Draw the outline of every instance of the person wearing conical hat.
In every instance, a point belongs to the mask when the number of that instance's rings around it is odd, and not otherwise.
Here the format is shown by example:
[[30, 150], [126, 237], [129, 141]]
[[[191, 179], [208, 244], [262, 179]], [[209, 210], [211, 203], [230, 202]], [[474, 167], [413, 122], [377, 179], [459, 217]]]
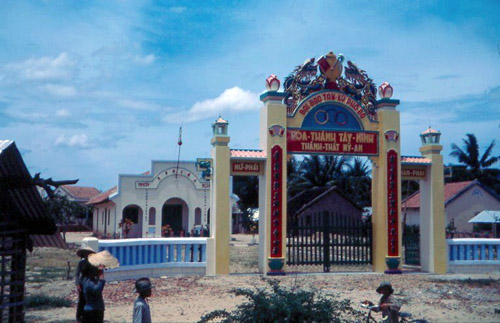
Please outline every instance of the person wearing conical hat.
[[88, 261], [89, 265], [85, 267], [83, 275], [84, 276], [82, 286], [86, 304], [85, 304], [83, 312], [83, 323], [90, 322], [96, 323], [103, 322], [105, 309], [103, 297], [103, 290], [105, 285], [104, 274], [104, 268], [117, 268], [119, 264], [118, 260], [105, 250], [97, 253], [93, 253], [88, 256]]
[[76, 251], [77, 256], [81, 258], [76, 268], [75, 277], [75, 283], [78, 293], [78, 303], [76, 313], [76, 318], [77, 322], [82, 322], [83, 309], [85, 305], [85, 300], [82, 287], [83, 273], [85, 267], [88, 266], [88, 256], [96, 252], [90, 247], [86, 246], [79, 249]]

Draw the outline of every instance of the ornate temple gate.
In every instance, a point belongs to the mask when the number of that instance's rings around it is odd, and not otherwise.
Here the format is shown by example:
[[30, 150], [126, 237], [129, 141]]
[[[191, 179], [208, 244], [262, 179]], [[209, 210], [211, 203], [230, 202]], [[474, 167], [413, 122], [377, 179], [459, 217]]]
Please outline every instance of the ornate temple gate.
[[[316, 63], [313, 58], [297, 67], [284, 83], [284, 92], [279, 92], [280, 82], [274, 74], [266, 80], [267, 91], [259, 97], [264, 104], [261, 110], [260, 141], [260, 150], [252, 150], [259, 154], [263, 169], [259, 176], [259, 268], [262, 273], [283, 275], [286, 270], [287, 230], [286, 224], [287, 204], [287, 157], [291, 154], [323, 154], [368, 156], [372, 163], [372, 228], [373, 236], [372, 249], [373, 271], [400, 274], [402, 245], [401, 214], [400, 114], [396, 107], [400, 101], [392, 99], [392, 87], [384, 82], [378, 89], [379, 99], [376, 98], [376, 88], [371, 79], [352, 62], [348, 62], [343, 76], [343, 58], [330, 53], [321, 57]], [[231, 162], [235, 157], [236, 150], [229, 149], [228, 122], [220, 117], [213, 125], [212, 152], [212, 165], [213, 169], [211, 207], [215, 220], [211, 222], [211, 236], [207, 243], [207, 275], [229, 274], [229, 234], [230, 212], [228, 199]], [[430, 213], [425, 223], [428, 241], [424, 254], [424, 270], [437, 273], [446, 273], [444, 222], [444, 204], [439, 204], [443, 196], [442, 158], [439, 152], [442, 147], [434, 142], [421, 148], [422, 155], [431, 160], [432, 169], [422, 190], [426, 201], [425, 209]]]

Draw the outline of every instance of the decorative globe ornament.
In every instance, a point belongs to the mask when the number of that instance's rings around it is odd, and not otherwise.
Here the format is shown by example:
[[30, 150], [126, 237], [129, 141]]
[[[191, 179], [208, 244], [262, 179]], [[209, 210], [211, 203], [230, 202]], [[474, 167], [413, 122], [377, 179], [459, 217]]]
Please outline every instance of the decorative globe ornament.
[[267, 91], [278, 91], [280, 87], [280, 81], [276, 75], [270, 75], [266, 80], [266, 87]]
[[343, 68], [342, 63], [344, 57], [340, 54], [338, 58], [333, 52], [329, 52], [329, 53], [323, 56], [318, 60], [318, 64], [320, 68], [321, 73], [326, 76], [331, 83], [339, 78], [342, 72]]
[[393, 93], [393, 89], [391, 85], [387, 82], [383, 82], [379, 87], [378, 89], [378, 93], [380, 98], [386, 98], [388, 99], [392, 97]]

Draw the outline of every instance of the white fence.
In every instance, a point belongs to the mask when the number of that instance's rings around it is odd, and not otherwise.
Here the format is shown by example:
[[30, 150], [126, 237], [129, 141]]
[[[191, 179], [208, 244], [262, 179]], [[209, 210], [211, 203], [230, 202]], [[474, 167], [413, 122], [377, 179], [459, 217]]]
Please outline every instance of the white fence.
[[500, 272], [500, 239], [472, 238], [464, 238], [462, 239], [447, 239], [448, 251], [448, 272], [455, 273], [475, 273]]
[[88, 245], [100, 251], [105, 250], [109, 251], [120, 263], [120, 267], [115, 269], [110, 269], [106, 271], [105, 276], [107, 280], [116, 280], [135, 279], [141, 277], [156, 277], [170, 275], [204, 275], [206, 268], [206, 244], [207, 238], [152, 238], [130, 239], [104, 240], [98, 240], [94, 238], [85, 238], [81, 245]]

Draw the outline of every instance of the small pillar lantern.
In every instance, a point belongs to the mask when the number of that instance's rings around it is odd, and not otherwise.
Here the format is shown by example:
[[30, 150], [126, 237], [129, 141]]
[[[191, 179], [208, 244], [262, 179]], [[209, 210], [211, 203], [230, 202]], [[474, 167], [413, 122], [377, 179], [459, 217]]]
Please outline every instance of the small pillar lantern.
[[219, 116], [219, 117], [212, 125], [214, 138], [216, 136], [228, 136], [228, 121]]
[[420, 134], [422, 145], [436, 145], [440, 143], [440, 137], [441, 133], [438, 131], [430, 127], [429, 128]]

